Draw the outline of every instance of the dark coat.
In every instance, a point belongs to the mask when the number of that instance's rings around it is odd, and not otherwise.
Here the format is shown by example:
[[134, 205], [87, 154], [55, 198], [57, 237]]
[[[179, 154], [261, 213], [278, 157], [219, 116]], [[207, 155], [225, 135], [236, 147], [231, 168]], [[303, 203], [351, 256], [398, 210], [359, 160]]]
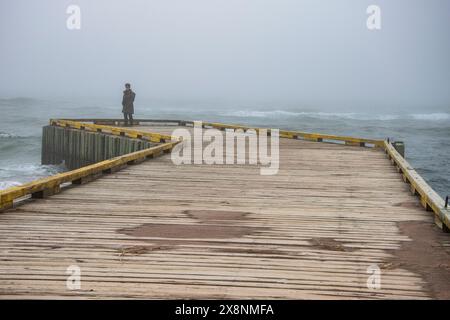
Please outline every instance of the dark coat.
[[133, 105], [135, 97], [135, 93], [130, 89], [126, 89], [128, 90], [124, 90], [123, 95], [122, 105], [123, 107], [122, 111], [123, 113], [134, 114], [134, 105]]

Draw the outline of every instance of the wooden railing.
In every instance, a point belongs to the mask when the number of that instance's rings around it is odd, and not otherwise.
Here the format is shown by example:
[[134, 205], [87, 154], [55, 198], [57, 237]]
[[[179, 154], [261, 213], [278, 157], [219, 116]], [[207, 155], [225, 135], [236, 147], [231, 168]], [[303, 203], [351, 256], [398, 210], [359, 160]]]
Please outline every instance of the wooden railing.
[[[384, 148], [384, 140], [371, 139], [343, 136], [315, 133], [311, 133], [298, 131], [280, 130], [280, 137], [285, 138], [298, 139], [302, 139], [320, 142], [342, 142], [348, 145], [354, 145], [368, 147], [379, 147]], [[67, 123], [74, 128], [79, 128], [81, 123], [86, 123], [93, 122], [89, 124], [93, 131], [97, 128], [105, 128], [120, 125], [124, 123], [124, 120], [120, 119], [97, 119], [88, 118], [84, 119], [50, 120], [56, 125], [64, 126]], [[137, 125], [146, 123], [171, 124], [182, 126], [193, 126], [196, 121], [177, 120], [169, 119], [137, 119], [133, 121]], [[238, 125], [234, 125], [212, 122], [201, 122], [204, 128], [215, 128], [220, 130], [229, 129], [238, 129], [247, 130], [251, 129], [257, 132], [262, 128]], [[130, 132], [129, 137], [136, 137], [136, 130], [113, 127], [115, 132]], [[152, 142], [158, 139], [157, 134]], [[270, 127], [267, 130], [270, 135]], [[148, 134], [153, 136], [156, 134]]]
[[[127, 164], [131, 164], [157, 156], [164, 152], [170, 152], [174, 145], [179, 142], [179, 137], [108, 125], [104, 124], [120, 124], [124, 120], [110, 119], [52, 119], [49, 124], [57, 126], [110, 134], [148, 140], [152, 142], [164, 143], [158, 146], [128, 154], [107, 160], [75, 170], [59, 174], [46, 178], [38, 180], [19, 186], [0, 191], [0, 211], [13, 207], [14, 200], [30, 195], [35, 198], [39, 198], [59, 192], [62, 184], [67, 183], [76, 184], [97, 175], [114, 171]], [[397, 151], [390, 141], [370, 139], [295, 131], [279, 130], [280, 137], [292, 139], [302, 139], [320, 142], [342, 142], [348, 145], [382, 148], [402, 175], [404, 181], [410, 184], [412, 193], [418, 195], [421, 203], [426, 210], [433, 211], [438, 222], [444, 231], [450, 231], [450, 208], [445, 208], [444, 201], [425, 181]], [[259, 133], [260, 128], [211, 122], [201, 122], [204, 128], [215, 128], [221, 130], [231, 129], [254, 130]], [[195, 121], [173, 120], [137, 119], [134, 123], [169, 123], [180, 126], [194, 126]], [[270, 129], [266, 130], [270, 135]]]
[[[354, 145], [366, 147], [383, 147], [384, 140], [380, 140], [360, 138], [316, 133], [310, 133], [298, 131], [279, 130], [280, 138], [303, 139], [312, 141], [323, 142], [343, 142], [348, 145]], [[222, 130], [227, 129], [238, 129], [247, 130], [251, 129], [259, 132], [260, 128], [251, 127], [235, 125], [230, 125], [219, 123], [203, 122], [203, 127], [209, 127], [218, 129]], [[270, 135], [270, 129], [267, 129], [269, 133]]]
[[385, 141], [384, 144], [384, 149], [392, 163], [396, 166], [398, 171], [402, 174], [403, 180], [410, 185], [411, 192], [419, 197], [422, 205], [427, 211], [433, 211], [437, 219], [437, 223], [444, 231], [449, 232], [450, 230], [450, 208], [446, 208], [444, 199], [440, 197], [412, 167], [397, 151], [394, 147], [391, 142]]
[[178, 137], [174, 137], [158, 133], [149, 132], [145, 132], [133, 129], [124, 128], [105, 125], [101, 125], [93, 123], [86, 122], [80, 121], [57, 119], [50, 120], [50, 125], [90, 131], [94, 132], [107, 133], [114, 135], [129, 137], [130, 138], [145, 139], [152, 142], [166, 142], [173, 141], [179, 139]]
[[171, 151], [175, 144], [179, 142], [178, 138], [167, 135], [157, 133], [143, 132], [131, 129], [92, 124], [88, 123], [69, 120], [50, 120], [51, 125], [71, 128], [75, 129], [106, 133], [140, 139], [146, 139], [153, 142], [162, 142], [163, 144], [150, 148], [120, 156], [90, 165], [74, 170], [58, 174], [45, 178], [33, 181], [22, 185], [9, 188], [4, 190], [0, 190], [0, 211], [8, 209], [12, 207], [15, 200], [31, 195], [32, 198], [41, 198], [58, 193], [61, 189], [61, 185], [66, 183], [79, 184], [90, 180], [94, 177], [99, 175], [116, 171], [128, 164], [135, 164], [148, 158], [152, 158]]

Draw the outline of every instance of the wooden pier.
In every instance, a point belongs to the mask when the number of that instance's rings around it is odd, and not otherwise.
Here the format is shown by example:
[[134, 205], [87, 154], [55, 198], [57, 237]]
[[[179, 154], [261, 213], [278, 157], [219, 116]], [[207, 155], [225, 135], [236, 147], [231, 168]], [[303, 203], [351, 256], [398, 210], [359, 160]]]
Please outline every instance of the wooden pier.
[[[53, 298], [238, 299], [407, 299], [450, 298], [450, 234], [441, 231], [448, 231], [450, 210], [445, 207], [443, 199], [434, 192], [388, 141], [287, 131], [280, 131], [280, 167], [277, 175], [263, 176], [256, 165], [174, 165], [169, 153], [179, 140], [171, 134], [175, 128], [192, 129], [193, 122], [173, 120], [139, 120], [133, 128], [122, 128], [120, 121], [111, 119], [50, 120], [50, 130], [67, 130], [63, 139], [69, 139], [69, 130], [80, 136], [84, 134], [111, 136], [141, 140], [140, 146], [123, 142], [124, 147], [110, 159], [97, 149], [97, 157], [78, 162], [87, 166], [0, 192], [0, 298]], [[81, 289], [70, 289], [67, 285], [72, 265], [81, 270]], [[77, 148], [63, 148], [67, 143], [61, 142], [62, 150], [50, 161], [61, 161], [69, 152], [78, 154]], [[203, 122], [204, 128], [233, 129], [246, 127]], [[103, 149], [108, 143], [97, 143], [97, 148]], [[371, 281], [379, 275], [379, 282]]]

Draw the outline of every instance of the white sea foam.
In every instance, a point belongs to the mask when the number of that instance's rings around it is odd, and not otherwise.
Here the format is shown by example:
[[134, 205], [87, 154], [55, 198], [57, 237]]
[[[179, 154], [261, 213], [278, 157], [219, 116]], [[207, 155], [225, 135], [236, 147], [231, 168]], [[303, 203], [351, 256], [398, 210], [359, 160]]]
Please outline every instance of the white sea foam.
[[21, 185], [21, 183], [17, 181], [0, 181], [0, 190], [2, 190], [12, 187]]
[[296, 112], [280, 110], [266, 111], [237, 110], [239, 111], [232, 111], [227, 113], [221, 114], [223, 116], [249, 118], [260, 118], [275, 119], [297, 117], [306, 117], [322, 119], [337, 119], [360, 120], [370, 120], [389, 121], [401, 119], [436, 121], [446, 120], [450, 119], [450, 114], [448, 113], [411, 114], [402, 115], [394, 114], [374, 114], [350, 112], [346, 113], [324, 112]]
[[420, 120], [435, 121], [449, 120], [450, 118], [450, 113], [430, 113], [428, 114], [412, 114], [411, 117], [416, 120]]
[[296, 116], [300, 114], [298, 113], [280, 110], [268, 111], [259, 111], [241, 110], [237, 110], [239, 111], [234, 111], [222, 114], [225, 116], [240, 117], [245, 117], [266, 118], [270, 118]]
[[14, 138], [18, 137], [17, 135], [5, 132], [1, 132], [0, 130], [0, 138]]
[[37, 179], [49, 176], [56, 174], [65, 170], [64, 166], [48, 165], [26, 164], [14, 164], [0, 168], [0, 190], [19, 185]]
[[64, 170], [63, 166], [54, 165], [50, 165], [28, 164], [15, 164], [9, 166], [5, 168], [6, 170], [19, 172], [25, 174], [34, 174], [37, 176], [44, 176], [51, 175], [55, 174]]
[[264, 111], [237, 110], [239, 111], [234, 111], [223, 114], [223, 116], [240, 117], [268, 118], [278, 118], [301, 117], [307, 117], [330, 118], [334, 118], [338, 117], [343, 118], [355, 118], [357, 114], [355, 113], [338, 113], [316, 112], [295, 112], [282, 110]]

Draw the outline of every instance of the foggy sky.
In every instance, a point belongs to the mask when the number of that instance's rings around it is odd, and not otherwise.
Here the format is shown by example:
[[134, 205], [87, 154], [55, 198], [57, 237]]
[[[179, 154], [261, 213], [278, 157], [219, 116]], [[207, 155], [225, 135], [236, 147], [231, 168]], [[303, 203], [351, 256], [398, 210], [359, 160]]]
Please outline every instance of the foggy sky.
[[[228, 102], [232, 104], [255, 104], [314, 108], [356, 106], [367, 109], [413, 107], [423, 108], [434, 107], [450, 110], [450, 1], [446, 0], [144, 0], [115, 1], [111, 0], [23, 0], [5, 1], [0, 1], [0, 97], [80, 98], [108, 98], [120, 96], [125, 82], [131, 82], [140, 99], [155, 100]], [[366, 27], [366, 8], [371, 4], [380, 5], [382, 12], [382, 30], [370, 32]], [[81, 7], [81, 30], [70, 31], [66, 27], [66, 8], [70, 3]]]

